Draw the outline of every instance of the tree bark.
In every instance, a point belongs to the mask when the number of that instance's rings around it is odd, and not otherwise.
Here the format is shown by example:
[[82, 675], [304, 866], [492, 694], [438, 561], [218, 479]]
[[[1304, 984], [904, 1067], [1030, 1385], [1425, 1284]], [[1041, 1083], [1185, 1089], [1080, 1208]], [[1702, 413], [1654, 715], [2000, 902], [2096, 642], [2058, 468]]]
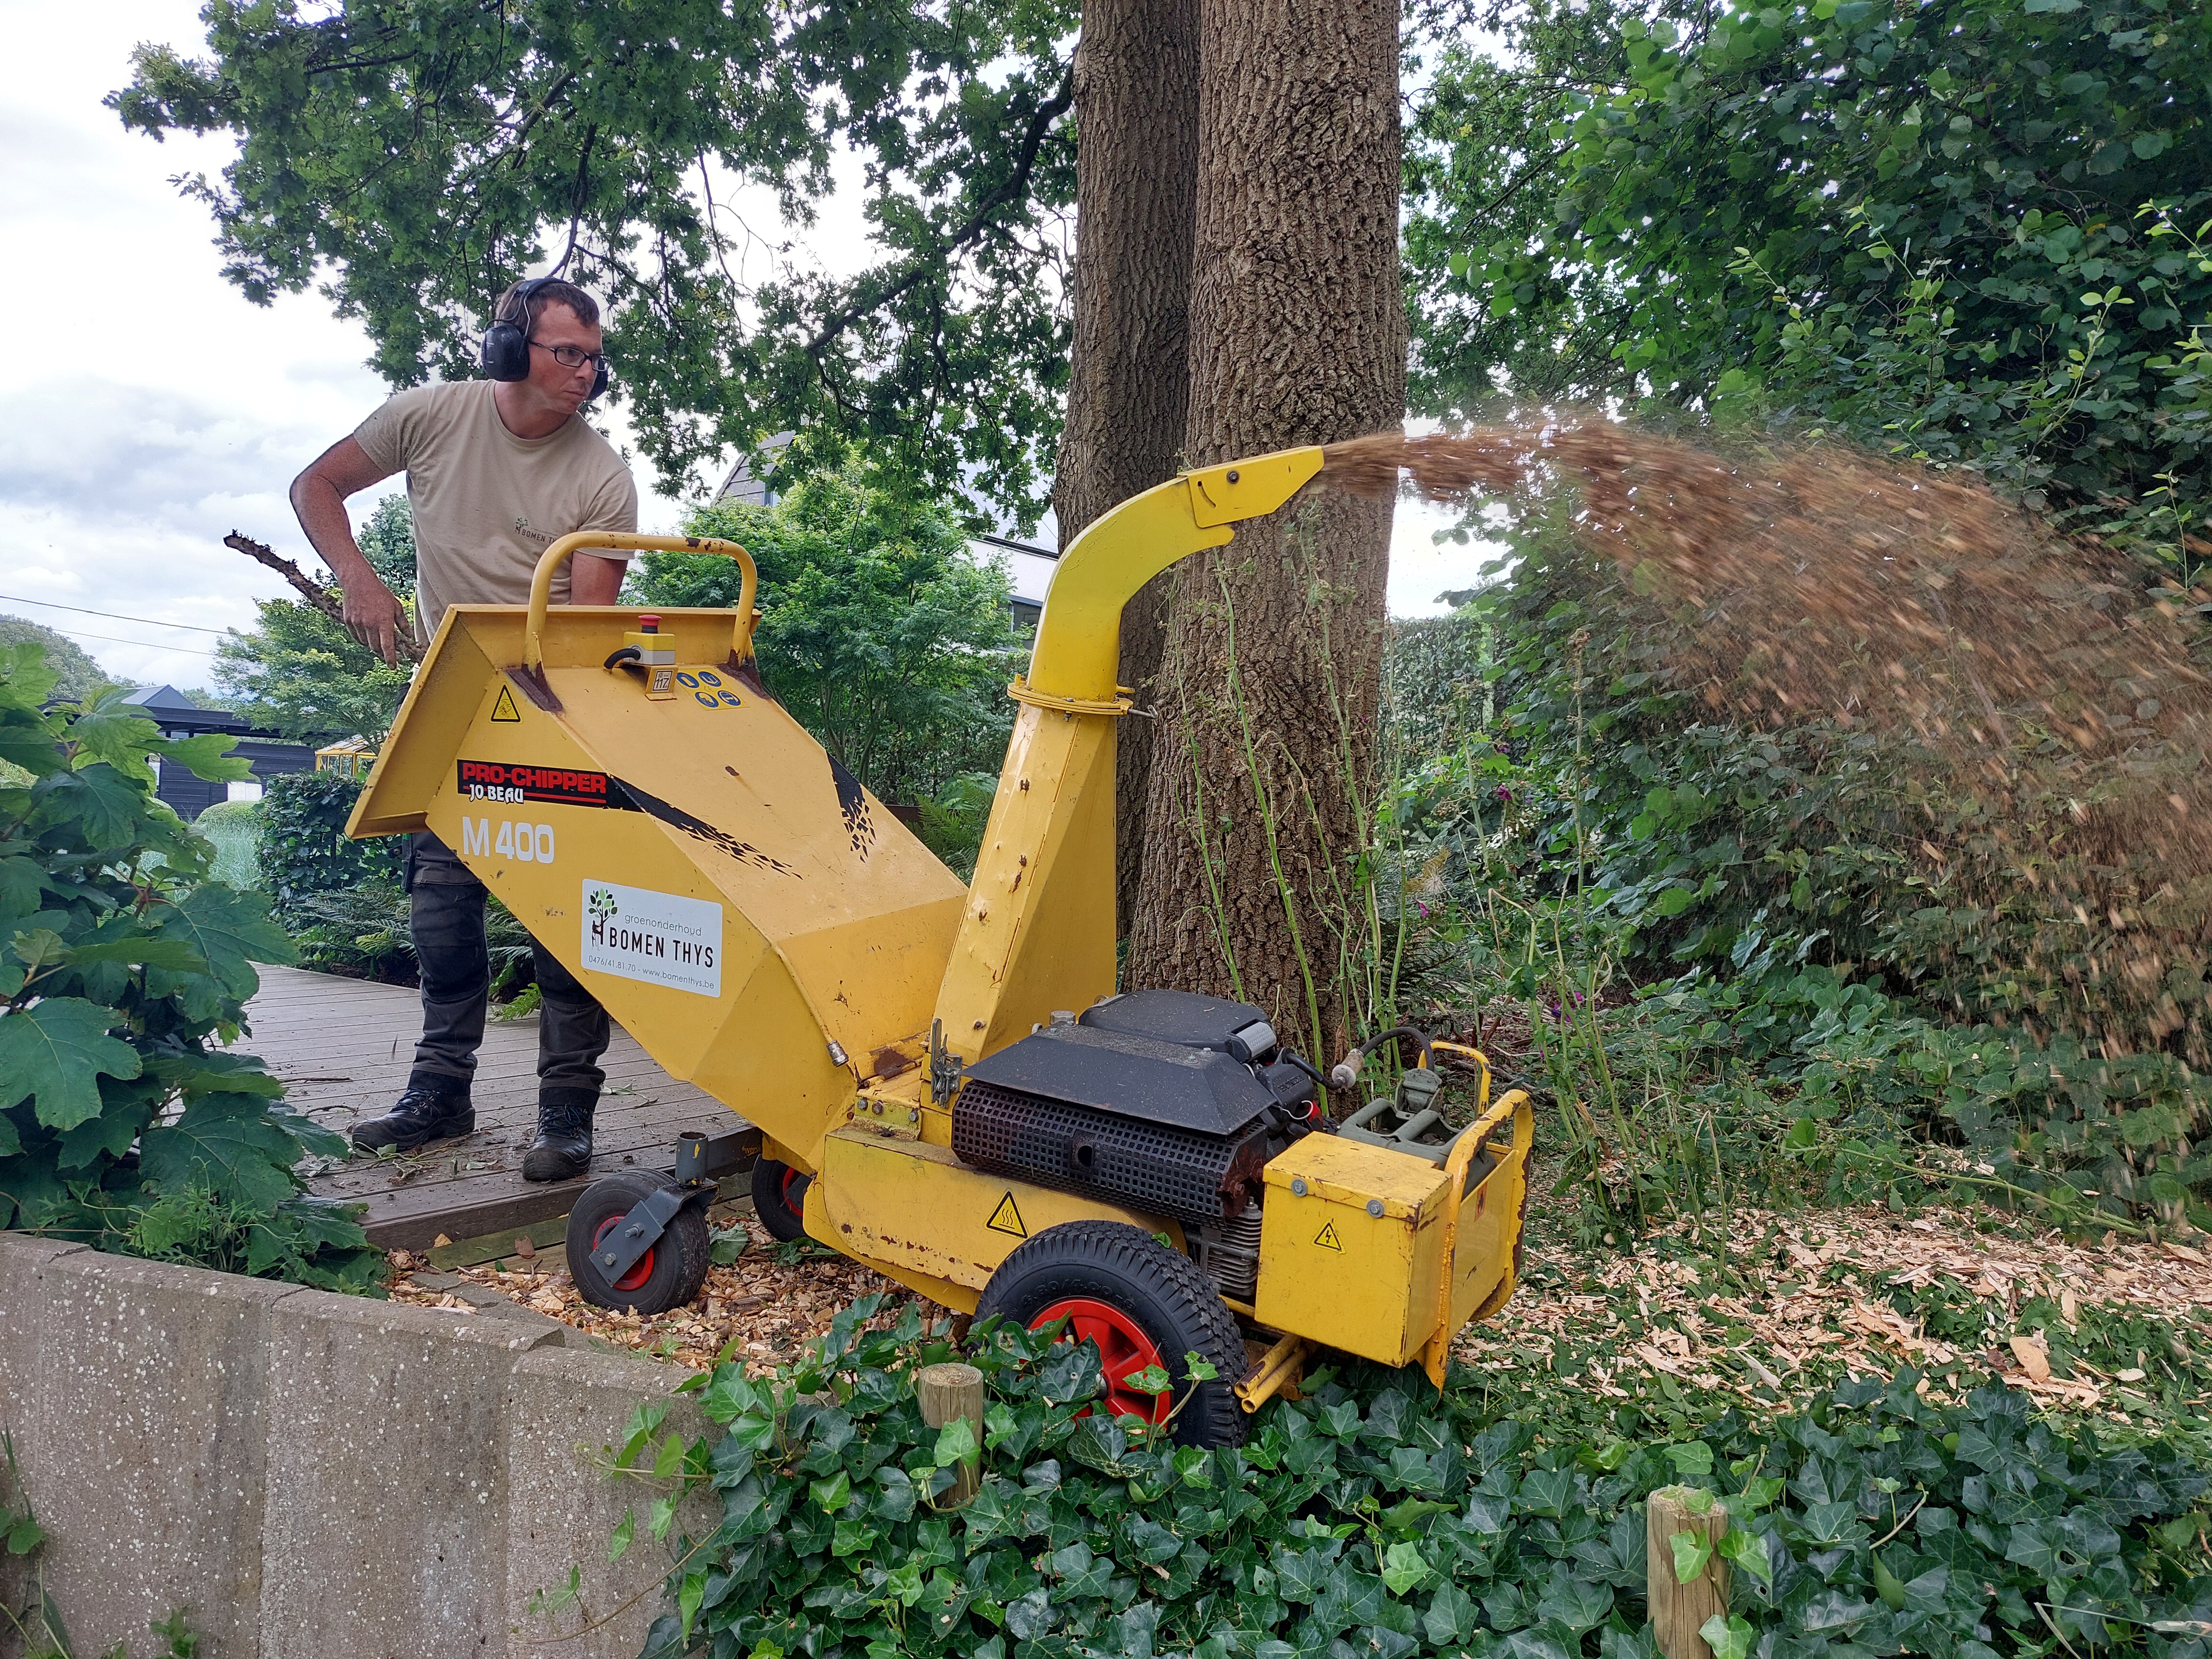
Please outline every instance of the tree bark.
[[[1078, 135], [1078, 238], [1072, 283], [1073, 335], [1068, 402], [1053, 497], [1063, 551], [1086, 526], [1115, 504], [1173, 476], [1183, 440], [1188, 404], [1187, 322], [1194, 221], [1197, 128], [1198, 0], [1085, 0], [1075, 66], [1074, 94]], [[1117, 730], [1117, 932], [1127, 934], [1142, 854], [1146, 786], [1154, 722], [1133, 716]], [[1164, 584], [1156, 580], [1124, 609], [1120, 679], [1135, 690], [1137, 708], [1151, 707], [1164, 625]]]
[[[1391, 510], [1389, 505], [1311, 490], [1273, 519], [1240, 526], [1231, 546], [1184, 561], [1173, 574], [1160, 684], [1162, 713], [1148, 787], [1140, 898], [1130, 940], [1128, 983], [1240, 994], [1318, 1056], [1341, 1051], [1359, 933], [1352, 866], [1370, 806]], [[1199, 465], [1398, 426], [1404, 412], [1407, 337], [1398, 255], [1400, 177], [1397, 8], [1393, 0], [1200, 0], [1199, 173], [1191, 303], [1187, 461]]]

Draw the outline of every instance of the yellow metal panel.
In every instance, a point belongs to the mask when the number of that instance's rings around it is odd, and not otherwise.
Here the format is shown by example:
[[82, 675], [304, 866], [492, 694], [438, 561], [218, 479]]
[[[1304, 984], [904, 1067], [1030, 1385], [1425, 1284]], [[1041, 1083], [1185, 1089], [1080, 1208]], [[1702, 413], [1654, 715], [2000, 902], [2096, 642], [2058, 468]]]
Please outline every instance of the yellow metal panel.
[[1114, 989], [1115, 727], [1110, 717], [1064, 714], [1024, 705], [1019, 712], [936, 1007], [948, 1048], [969, 1062], [1026, 1035], [1054, 1009], [1080, 1010]]
[[821, 1175], [808, 1191], [806, 1218], [809, 1233], [854, 1259], [969, 1288], [965, 1311], [1007, 1253], [1048, 1227], [1081, 1219], [1118, 1220], [1170, 1237], [1182, 1248], [1181, 1229], [1170, 1221], [975, 1170], [959, 1162], [949, 1150], [912, 1139], [886, 1138], [870, 1129], [848, 1126], [828, 1135]]
[[[599, 666], [635, 612], [565, 608], [547, 616], [543, 675], [499, 669], [520, 648], [520, 612], [506, 608], [458, 606], [449, 617], [352, 827], [357, 832], [420, 825], [436, 832], [674, 1075], [690, 1079], [760, 1125], [805, 1168], [818, 1163], [822, 1135], [843, 1117], [859, 1075], [849, 1063], [926, 1030], [962, 904], [958, 882], [749, 678], [702, 659], [710, 641], [727, 647], [730, 613], [662, 612], [686, 696], [651, 702], [636, 678]], [[586, 881], [639, 917], [690, 916], [714, 935], [714, 969], [687, 983], [667, 963], [615, 961], [612, 969], [586, 966]], [[662, 929], [649, 944], [665, 953], [706, 949]]]
[[1403, 1364], [1435, 1325], [1438, 1241], [1446, 1187], [1443, 1173], [1425, 1159], [1328, 1135], [1310, 1135], [1268, 1164], [1255, 1316], [1264, 1325], [1387, 1364]]
[[1324, 457], [1321, 447], [1304, 447], [1242, 459], [1188, 473], [1183, 480], [1190, 492], [1193, 521], [1206, 528], [1262, 516], [1277, 510], [1321, 470]]

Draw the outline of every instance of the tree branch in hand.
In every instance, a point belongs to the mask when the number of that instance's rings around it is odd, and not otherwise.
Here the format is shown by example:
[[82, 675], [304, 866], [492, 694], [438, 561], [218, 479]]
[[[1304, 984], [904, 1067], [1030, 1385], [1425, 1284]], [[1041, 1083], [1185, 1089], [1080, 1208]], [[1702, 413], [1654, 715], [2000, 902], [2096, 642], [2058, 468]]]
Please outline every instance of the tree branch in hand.
[[[224, 544], [281, 574], [308, 605], [342, 626], [346, 626], [342, 605], [331, 596], [327, 587], [313, 580], [294, 561], [276, 553], [272, 548], [235, 531], [224, 537]], [[398, 651], [410, 661], [419, 660], [420, 652], [412, 637], [403, 633], [396, 641]]]

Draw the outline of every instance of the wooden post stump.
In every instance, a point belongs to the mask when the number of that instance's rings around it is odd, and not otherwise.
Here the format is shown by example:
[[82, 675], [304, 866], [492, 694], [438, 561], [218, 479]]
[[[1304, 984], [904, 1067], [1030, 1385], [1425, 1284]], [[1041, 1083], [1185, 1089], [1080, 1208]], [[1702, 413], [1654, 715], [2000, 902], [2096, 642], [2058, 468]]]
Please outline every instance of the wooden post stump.
[[979, 1369], [962, 1363], [941, 1363], [924, 1368], [917, 1378], [917, 1397], [925, 1423], [932, 1429], [941, 1429], [957, 1419], [965, 1418], [971, 1426], [979, 1454], [973, 1461], [963, 1461], [957, 1468], [955, 1483], [939, 1501], [941, 1508], [960, 1508], [975, 1497], [980, 1485], [980, 1452], [984, 1436], [984, 1379]]
[[[1703, 1515], [1692, 1510], [1686, 1500], [1691, 1489], [1676, 1486], [1652, 1492], [1647, 1505], [1647, 1594], [1656, 1644], [1666, 1659], [1713, 1659], [1711, 1650], [1700, 1633], [1706, 1620], [1716, 1614], [1727, 1617], [1729, 1583], [1728, 1563], [1717, 1550], [1729, 1520], [1723, 1501], [1715, 1496]], [[1717, 1547], [1703, 1571], [1687, 1584], [1678, 1580], [1671, 1538], [1686, 1532]]]

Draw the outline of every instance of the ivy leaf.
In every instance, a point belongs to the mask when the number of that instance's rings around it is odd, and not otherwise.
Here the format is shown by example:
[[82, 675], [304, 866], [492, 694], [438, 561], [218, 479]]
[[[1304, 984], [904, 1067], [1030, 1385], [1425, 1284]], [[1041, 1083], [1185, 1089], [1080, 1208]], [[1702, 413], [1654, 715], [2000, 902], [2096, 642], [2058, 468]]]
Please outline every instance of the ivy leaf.
[[611, 1534], [609, 1559], [611, 1563], [618, 1563], [627, 1553], [634, 1541], [635, 1521], [633, 1509], [626, 1508], [623, 1516]]
[[143, 1062], [134, 1048], [106, 1034], [118, 1016], [112, 1010], [76, 998], [49, 998], [0, 1017], [0, 1109], [32, 1098], [38, 1122], [64, 1131], [99, 1115], [102, 1105], [96, 1079], [103, 1075], [128, 1079], [138, 1076]]
[[1432, 1570], [1417, 1546], [1409, 1540], [1389, 1545], [1385, 1550], [1381, 1577], [1393, 1595], [1401, 1597], [1425, 1579]]
[[1423, 1619], [1423, 1628], [1431, 1645], [1442, 1648], [1468, 1640], [1475, 1627], [1477, 1608], [1472, 1598], [1456, 1584], [1447, 1579], [1439, 1588]]
[[813, 1481], [810, 1487], [810, 1496], [812, 1501], [826, 1513], [833, 1514], [842, 1509], [850, 1499], [851, 1491], [849, 1475], [841, 1468], [830, 1478]]
[[1701, 1534], [1685, 1531], [1670, 1534], [1668, 1540], [1672, 1553], [1674, 1569], [1679, 1583], [1687, 1584], [1695, 1581], [1705, 1571], [1714, 1553], [1714, 1546], [1710, 1539]]
[[1716, 1613], [1705, 1621], [1698, 1632], [1711, 1650], [1715, 1659], [1749, 1659], [1754, 1632], [1748, 1621], [1740, 1617], [1725, 1618]]
[[940, 1469], [974, 1460], [980, 1451], [972, 1425], [965, 1416], [958, 1416], [947, 1422], [939, 1431], [933, 1453], [935, 1465]]
[[1722, 1556], [1771, 1584], [1774, 1575], [1766, 1537], [1732, 1526], [1719, 1541], [1718, 1551]]

